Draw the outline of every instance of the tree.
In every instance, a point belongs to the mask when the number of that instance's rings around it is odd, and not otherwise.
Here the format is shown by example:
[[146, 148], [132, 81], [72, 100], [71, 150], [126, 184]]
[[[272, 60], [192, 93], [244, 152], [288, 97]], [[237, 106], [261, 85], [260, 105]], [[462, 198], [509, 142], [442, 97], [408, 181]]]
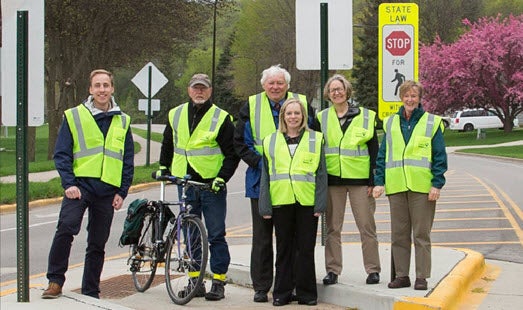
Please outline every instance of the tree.
[[295, 18], [295, 0], [275, 0], [253, 1], [243, 0], [241, 4], [241, 15], [236, 25], [234, 41], [231, 47], [232, 58], [232, 73], [235, 77], [234, 91], [237, 96], [245, 99], [250, 95], [260, 92], [262, 88], [260, 83], [261, 71], [273, 65], [280, 64], [284, 68], [288, 70], [291, 76], [290, 90], [304, 94], [310, 99], [316, 96], [320, 80], [318, 71], [306, 70], [297, 70], [296, 65]]
[[419, 12], [419, 32], [420, 42], [432, 42], [437, 34], [443, 42], [452, 42], [463, 32], [461, 25], [462, 20], [466, 18], [470, 20], [475, 20], [480, 17], [480, 12], [483, 6], [482, 1], [474, 0], [418, 0]]
[[215, 87], [213, 93], [213, 99], [216, 104], [234, 116], [235, 119], [239, 117], [239, 111], [243, 102], [245, 102], [235, 96], [233, 92], [233, 77], [231, 73], [230, 65], [232, 57], [230, 49], [234, 35], [234, 33], [229, 40], [219, 60], [216, 70], [216, 75], [214, 79]]
[[507, 17], [511, 15], [519, 15], [523, 13], [523, 0], [485, 0], [485, 5], [484, 12], [485, 16], [495, 16], [498, 14], [502, 14], [502, 16]]
[[47, 0], [45, 5], [46, 13], [46, 62], [45, 67], [47, 115], [49, 126], [49, 160], [52, 156], [58, 128], [62, 119], [63, 111], [79, 103], [88, 93], [88, 76], [90, 71], [96, 68], [105, 68], [110, 70], [134, 66], [137, 72], [145, 62], [163, 53], [182, 41], [186, 42], [195, 41], [200, 31], [199, 27], [209, 16], [209, 10], [202, 9], [203, 4], [198, 1], [173, 0], [169, 1], [157, 0], [144, 1], [138, 0], [121, 1], [117, 0]]
[[424, 100], [424, 105], [427, 110], [438, 113], [443, 113], [450, 109], [459, 109], [465, 107], [473, 107], [492, 108], [503, 123], [505, 132], [511, 131], [513, 120], [523, 109], [523, 31], [523, 15], [516, 16], [510, 16], [502, 20], [500, 16], [480, 19], [476, 23], [472, 23], [467, 20], [463, 23], [470, 29], [453, 44], [445, 44], [437, 38], [433, 45], [423, 45], [420, 49], [420, 80], [425, 86], [427, 91]]

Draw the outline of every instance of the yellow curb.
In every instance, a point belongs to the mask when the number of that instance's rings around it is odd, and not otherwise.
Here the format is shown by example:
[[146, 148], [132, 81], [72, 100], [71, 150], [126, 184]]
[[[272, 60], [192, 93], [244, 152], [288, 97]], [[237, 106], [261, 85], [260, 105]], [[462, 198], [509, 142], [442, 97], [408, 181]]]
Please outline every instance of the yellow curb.
[[430, 294], [426, 297], [403, 297], [403, 300], [396, 302], [393, 308], [395, 310], [439, 309], [452, 309], [456, 308], [462, 298], [472, 283], [481, 276], [485, 268], [485, 263], [484, 256], [480, 253], [467, 249], [455, 249], [463, 252], [467, 255], [452, 269], [450, 273], [441, 280]]
[[[35, 200], [29, 202], [29, 208], [39, 207], [46, 206], [53, 204], [59, 204], [62, 200], [62, 196], [57, 198], [51, 198]], [[160, 182], [154, 182], [150, 183], [144, 183], [131, 186], [128, 193], [133, 193], [138, 192], [152, 188], [158, 187]], [[8, 213], [16, 211], [17, 204], [4, 204], [0, 206], [0, 214]]]

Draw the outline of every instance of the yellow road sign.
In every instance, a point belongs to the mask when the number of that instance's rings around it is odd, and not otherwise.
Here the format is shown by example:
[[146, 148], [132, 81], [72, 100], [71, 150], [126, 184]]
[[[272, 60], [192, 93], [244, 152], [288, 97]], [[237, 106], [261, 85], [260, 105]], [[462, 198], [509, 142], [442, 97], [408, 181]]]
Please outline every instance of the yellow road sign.
[[379, 6], [379, 41], [378, 50], [379, 54], [378, 61], [378, 117], [382, 120], [386, 117], [397, 112], [402, 103], [399, 97], [399, 86], [406, 80], [418, 80], [418, 6], [414, 3], [384, 3]]

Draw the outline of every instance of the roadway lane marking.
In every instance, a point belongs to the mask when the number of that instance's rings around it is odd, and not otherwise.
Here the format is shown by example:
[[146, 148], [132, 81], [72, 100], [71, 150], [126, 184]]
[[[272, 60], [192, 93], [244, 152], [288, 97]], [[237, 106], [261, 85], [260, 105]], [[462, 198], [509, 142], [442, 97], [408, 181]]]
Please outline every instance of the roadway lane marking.
[[518, 215], [519, 219], [523, 221], [523, 213], [517, 204], [502, 190], [497, 186], [495, 185], [496, 188], [508, 202], [509, 202], [513, 209], [516, 214]]
[[523, 247], [523, 231], [519, 225], [517, 221], [512, 214], [505, 204], [499, 197], [494, 190], [481, 180], [478, 178], [473, 176], [473, 178], [474, 178], [484, 186], [498, 203], [504, 214], [514, 229], [516, 234], [520, 241], [520, 243]]
[[432, 245], [445, 246], [449, 246], [468, 245], [501, 245], [499, 244], [508, 245], [514, 245], [521, 244], [517, 241], [479, 241], [475, 242], [432, 242]]

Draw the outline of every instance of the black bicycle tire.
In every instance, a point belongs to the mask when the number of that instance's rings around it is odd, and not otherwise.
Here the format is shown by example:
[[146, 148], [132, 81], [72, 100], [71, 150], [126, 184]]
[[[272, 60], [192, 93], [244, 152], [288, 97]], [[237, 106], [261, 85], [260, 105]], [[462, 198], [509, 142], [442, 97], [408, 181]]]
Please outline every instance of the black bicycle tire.
[[[138, 292], [144, 292], [149, 289], [154, 279], [156, 272], [157, 267], [157, 263], [156, 259], [157, 255], [151, 255], [150, 266], [150, 273], [141, 273], [138, 271], [132, 271], [132, 277], [135, 288]], [[155, 219], [154, 216], [149, 216], [144, 218], [144, 227], [143, 232], [147, 232], [151, 228], [151, 234], [146, 233], [141, 236], [137, 245], [137, 248], [139, 248], [146, 242], [154, 245], [154, 231], [155, 227], [154, 223]], [[139, 281], [139, 277], [144, 277], [145, 281], [142, 285], [143, 281]], [[148, 241], [144, 240], [147, 238], [153, 238]], [[155, 251], [154, 246], [151, 250]], [[140, 266], [142, 262], [140, 259]]]
[[[178, 296], [179, 290], [175, 291], [172, 286], [171, 283], [170, 265], [172, 260], [171, 255], [173, 252], [172, 247], [176, 246], [177, 242], [181, 242], [179, 237], [175, 238], [176, 230], [173, 230], [166, 252], [165, 267], [165, 279], [167, 291], [171, 299], [175, 304], [180, 305], [186, 304], [192, 300], [198, 290], [193, 290], [183, 297]], [[208, 239], [205, 227], [201, 219], [195, 216], [187, 216], [182, 219], [182, 229], [188, 225], [196, 225], [196, 226], [200, 232], [201, 240], [201, 248], [200, 273], [198, 278], [194, 287], [199, 287], [203, 282], [205, 276], [205, 272], [207, 264], [208, 252]], [[178, 253], [178, 257], [181, 257], [180, 253]]]

